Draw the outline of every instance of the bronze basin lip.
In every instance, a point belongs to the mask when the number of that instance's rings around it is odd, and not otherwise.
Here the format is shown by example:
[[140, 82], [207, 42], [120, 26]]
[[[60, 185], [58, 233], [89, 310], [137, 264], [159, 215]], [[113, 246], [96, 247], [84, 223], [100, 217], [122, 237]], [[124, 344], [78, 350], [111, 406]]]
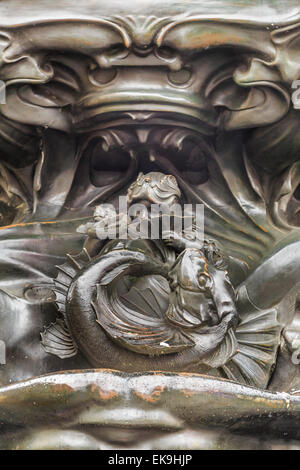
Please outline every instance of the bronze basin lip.
[[[261, 430], [272, 435], [281, 435], [286, 431], [295, 436], [300, 436], [299, 425], [300, 397], [283, 392], [273, 392], [239, 384], [226, 379], [192, 373], [147, 372], [135, 373], [128, 373], [107, 369], [90, 369], [78, 371], [67, 371], [49, 374], [16, 383], [0, 388], [0, 421], [5, 425], [32, 427], [43, 425], [46, 419], [51, 423], [73, 429], [79, 426], [118, 427], [134, 430], [152, 428], [170, 431], [178, 430], [187, 425], [199, 427], [207, 426], [211, 427], [222, 426], [226, 429], [254, 432], [259, 424]], [[135, 410], [135, 414], [128, 418], [130, 410]]]
[[[47, 0], [41, 3], [39, 0], [33, 0], [34, 7], [28, 11], [23, 3], [18, 0], [3, 0], [1, 3], [1, 13], [3, 24], [20, 23], [28, 23], [33, 21], [37, 22], [49, 17], [55, 19], [79, 19], [92, 20], [98, 17], [109, 16], [119, 11], [124, 15], [131, 15], [133, 6], [131, 2], [125, 2], [122, 0], [114, 0], [110, 2], [95, 2], [92, 0], [88, 0], [82, 4], [70, 7], [70, 2], [67, 0], [61, 0], [59, 9], [53, 7], [53, 1]], [[266, 0], [263, 12], [268, 12], [268, 17], [259, 11], [254, 3], [250, 1], [241, 3], [237, 12], [235, 0], [216, 0], [213, 2], [200, 2], [197, 6], [196, 13], [205, 20], [213, 19], [216, 20], [225, 19], [228, 21], [240, 21], [263, 25], [270, 24], [287, 23], [297, 19], [300, 13], [299, 8], [299, 4], [297, 0], [289, 0], [285, 3], [281, 2], [276, 4], [271, 0]], [[134, 2], [134, 8], [138, 15], [148, 15], [154, 12], [163, 17], [166, 15], [179, 15], [186, 12], [186, 8], [191, 2], [193, 6], [192, 0], [180, 0], [176, 2], [173, 0], [166, 0], [162, 2], [159, 0], [140, 0]], [[8, 2], [12, 4], [9, 9], [7, 6]]]

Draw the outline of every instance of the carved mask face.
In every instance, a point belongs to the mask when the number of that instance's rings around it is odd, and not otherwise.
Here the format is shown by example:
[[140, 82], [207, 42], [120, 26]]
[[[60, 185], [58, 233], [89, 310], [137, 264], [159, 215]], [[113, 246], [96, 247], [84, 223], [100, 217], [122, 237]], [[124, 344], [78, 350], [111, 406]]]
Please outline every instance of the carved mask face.
[[[120, 446], [153, 448], [208, 445], [212, 448], [238, 442], [243, 446], [264, 447], [266, 436], [299, 439], [299, 320], [292, 321], [299, 298], [300, 261], [299, 68], [299, 0], [177, 0], [60, 1], [60, 9], [50, 0], [0, 0], [0, 74], [5, 86], [0, 88], [0, 294], [0, 447], [51, 448], [59, 447], [114, 448]], [[145, 240], [135, 244], [118, 240], [101, 252], [100, 239], [86, 240], [87, 227], [78, 234], [79, 223], [90, 222], [96, 205], [95, 221], [112, 221], [102, 202], [114, 202], [129, 186], [128, 202], [176, 204], [180, 199], [205, 206], [205, 239], [219, 240], [228, 261], [228, 275], [217, 250], [208, 245], [193, 251], [187, 246], [182, 254], [159, 241]]]

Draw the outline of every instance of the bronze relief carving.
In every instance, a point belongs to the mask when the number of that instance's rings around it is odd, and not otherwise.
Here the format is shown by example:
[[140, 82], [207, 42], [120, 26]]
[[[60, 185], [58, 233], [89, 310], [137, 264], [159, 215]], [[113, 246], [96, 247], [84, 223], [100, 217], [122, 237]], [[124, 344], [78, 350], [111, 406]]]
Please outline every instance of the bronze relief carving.
[[[299, 78], [299, 7], [296, 1], [241, 2], [239, 11], [231, 0], [174, 2], [168, 1], [162, 6], [145, 0], [126, 6], [115, 0], [109, 6], [90, 0], [84, 6], [64, 0], [58, 13], [48, 0], [31, 1], [31, 11], [17, 0], [0, 4], [1, 79], [5, 87], [6, 102], [0, 105], [0, 243], [1, 247], [0, 306], [0, 341], [5, 347], [5, 361], [0, 362], [1, 431], [0, 448], [133, 448], [189, 448], [191, 442], [201, 448], [204, 435], [209, 448], [299, 446], [299, 352], [300, 220], [299, 111], [292, 97]], [[150, 207], [161, 204], [171, 211], [169, 231], [163, 232], [164, 215], [158, 215], [159, 236], [150, 237]], [[198, 231], [194, 211], [196, 204], [204, 207], [204, 232]], [[191, 209], [191, 229], [180, 233], [177, 224], [185, 222], [185, 206]], [[148, 235], [137, 239], [136, 209], [141, 222]], [[115, 236], [98, 236], [105, 230], [115, 230]], [[46, 420], [40, 418], [32, 403], [36, 403]], [[64, 425], [61, 421], [62, 409], [67, 417]], [[192, 418], [189, 409], [198, 410]], [[121, 196], [126, 204], [119, 208]]]

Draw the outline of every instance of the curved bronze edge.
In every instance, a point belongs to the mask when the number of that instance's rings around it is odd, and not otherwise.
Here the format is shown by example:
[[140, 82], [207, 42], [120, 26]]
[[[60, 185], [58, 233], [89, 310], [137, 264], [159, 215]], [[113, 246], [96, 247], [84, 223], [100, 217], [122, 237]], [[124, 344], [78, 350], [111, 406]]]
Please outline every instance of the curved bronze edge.
[[187, 9], [191, 9], [190, 17], [200, 16], [204, 19], [211, 19], [216, 20], [220, 19], [267, 24], [266, 16], [270, 23], [289, 23], [298, 19], [300, 15], [299, 4], [297, 0], [286, 0], [277, 4], [272, 0], [268, 0], [258, 6], [256, 2], [251, 1], [240, 4], [237, 11], [236, 2], [227, 0], [226, 4], [223, 0], [207, 1], [203, 1], [198, 5], [194, 2], [166, 0], [163, 4], [157, 0], [134, 0], [127, 4], [120, 0], [112, 3], [88, 1], [74, 5], [68, 0], [62, 0], [60, 3], [60, 10], [53, 9], [53, 3], [49, 0], [31, 0], [32, 8], [22, 8], [22, 3], [17, 0], [9, 0], [9, 8], [7, 7], [8, 1], [2, 0], [0, 10], [2, 24], [19, 24], [46, 19], [58, 18], [71, 20], [74, 19], [92, 19], [120, 11], [121, 15], [131, 14], [133, 10], [137, 15], [149, 15], [155, 10], [168, 17], [182, 14], [187, 17], [186, 13]]
[[[111, 425], [136, 429], [141, 426], [153, 428], [153, 422], [157, 428], [175, 430], [188, 424], [198, 427], [205, 425], [210, 427], [221, 426], [226, 429], [251, 432], [257, 432], [257, 428], [274, 436], [283, 436], [286, 430], [291, 438], [299, 437], [300, 396], [294, 396], [286, 393], [265, 391], [237, 384], [228, 380], [188, 373], [179, 373], [155, 372], [130, 374], [112, 370], [98, 369], [99, 370], [68, 371], [46, 375], [7, 386], [0, 389], [0, 423], [4, 426], [8, 424], [30, 427], [43, 425], [47, 416], [47, 422], [72, 428], [82, 424], [104, 426]], [[94, 410], [92, 414], [87, 413], [91, 406]], [[129, 413], [134, 408], [135, 413]], [[93, 416], [92, 423], [89, 416]]]

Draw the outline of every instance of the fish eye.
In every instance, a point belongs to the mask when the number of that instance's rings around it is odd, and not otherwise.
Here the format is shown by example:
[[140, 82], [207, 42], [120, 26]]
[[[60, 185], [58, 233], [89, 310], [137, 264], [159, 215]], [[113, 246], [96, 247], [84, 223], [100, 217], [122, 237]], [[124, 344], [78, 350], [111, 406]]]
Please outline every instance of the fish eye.
[[200, 275], [199, 273], [198, 280], [199, 286], [204, 289], [206, 289], [210, 287], [211, 283], [210, 280], [211, 282], [210, 276], [205, 273], [201, 273]]
[[217, 268], [221, 270], [226, 270], [227, 266], [226, 260], [219, 254], [214, 254], [213, 258], [213, 262], [216, 268]]
[[177, 185], [177, 182], [176, 178], [172, 175], [168, 175], [167, 180], [175, 185]]

